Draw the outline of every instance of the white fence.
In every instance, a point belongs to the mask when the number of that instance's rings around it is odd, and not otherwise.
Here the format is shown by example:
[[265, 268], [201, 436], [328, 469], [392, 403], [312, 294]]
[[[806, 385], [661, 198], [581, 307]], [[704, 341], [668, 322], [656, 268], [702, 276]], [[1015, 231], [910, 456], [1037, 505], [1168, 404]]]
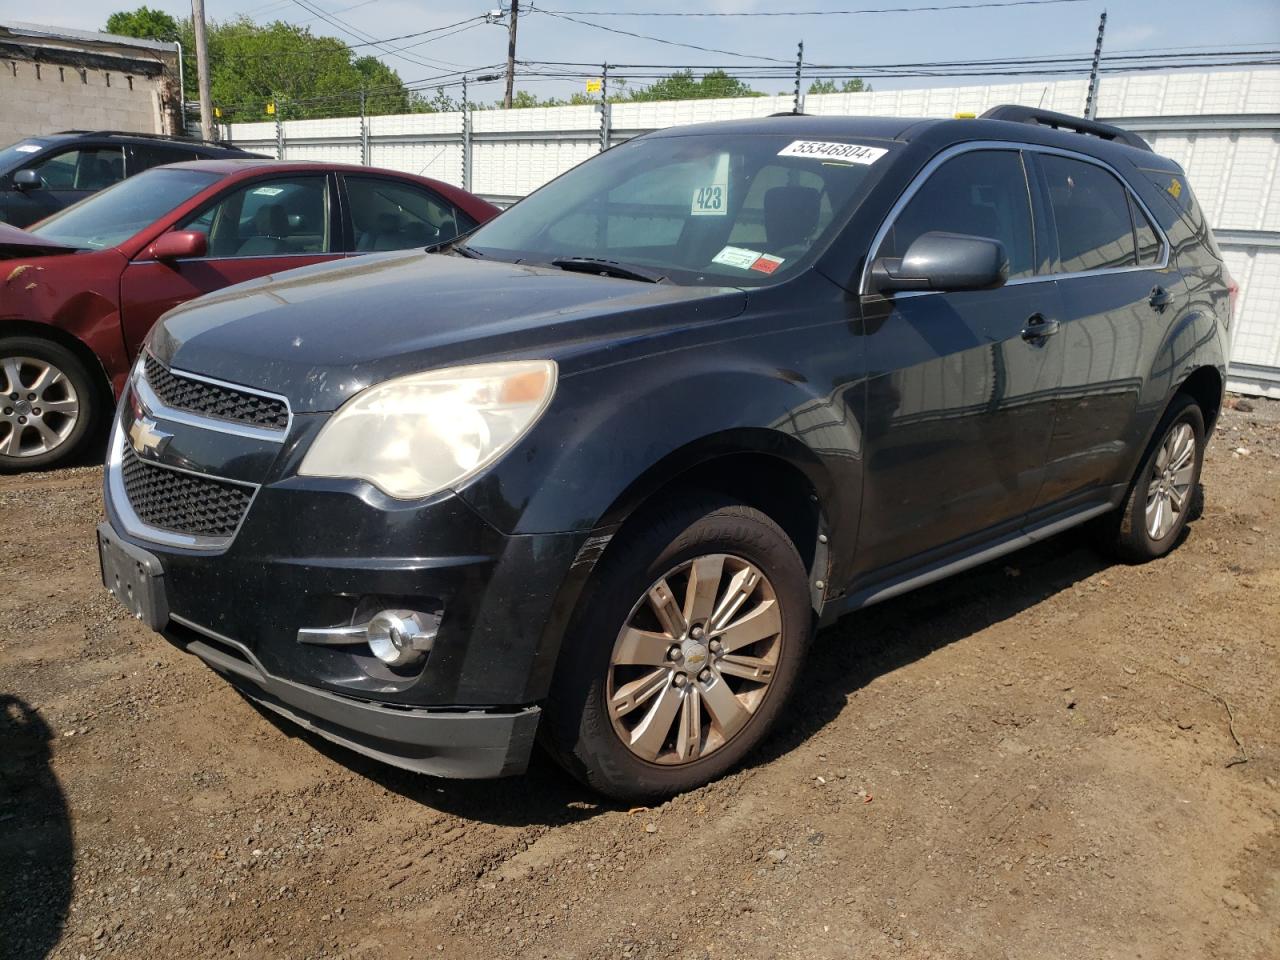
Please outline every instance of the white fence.
[[[1231, 388], [1280, 398], [1280, 185], [1280, 69], [1205, 73], [1108, 75], [1101, 82], [1098, 117], [1144, 135], [1156, 151], [1183, 164], [1242, 291], [1233, 339]], [[457, 184], [499, 202], [512, 202], [612, 143], [649, 131], [675, 125], [762, 116], [792, 109], [791, 97], [778, 97], [612, 104], [604, 111], [595, 106], [372, 117], [238, 124], [229, 127], [229, 138], [244, 148], [291, 158], [361, 163], [412, 172]], [[959, 113], [978, 113], [1000, 103], [1020, 103], [1079, 115], [1086, 97], [1085, 79], [1067, 81], [819, 95], [804, 98], [807, 114], [949, 117]]]

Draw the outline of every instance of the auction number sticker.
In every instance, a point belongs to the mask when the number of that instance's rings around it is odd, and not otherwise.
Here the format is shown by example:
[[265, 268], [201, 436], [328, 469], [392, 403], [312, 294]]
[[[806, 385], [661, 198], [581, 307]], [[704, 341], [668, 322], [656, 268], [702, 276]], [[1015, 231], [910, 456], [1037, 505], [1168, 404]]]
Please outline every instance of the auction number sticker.
[[725, 184], [712, 184], [696, 188], [693, 194], [691, 209], [691, 216], [724, 216], [727, 212], [727, 188]]
[[706, 179], [693, 189], [690, 212], [692, 216], [727, 216], [728, 210], [729, 153], [725, 152], [716, 156], [714, 169], [710, 171]]
[[776, 155], [781, 156], [809, 157], [821, 160], [829, 160], [847, 163], [867, 165], [872, 164], [887, 153], [887, 149], [848, 143], [798, 140], [791, 143]]

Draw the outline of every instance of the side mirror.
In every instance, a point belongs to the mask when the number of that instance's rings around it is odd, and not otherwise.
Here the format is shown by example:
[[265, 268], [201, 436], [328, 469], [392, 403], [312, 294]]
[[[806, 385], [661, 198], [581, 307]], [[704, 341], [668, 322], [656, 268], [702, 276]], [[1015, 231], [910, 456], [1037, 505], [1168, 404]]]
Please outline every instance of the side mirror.
[[151, 255], [158, 261], [166, 262], [181, 259], [204, 257], [207, 253], [207, 236], [199, 231], [185, 231], [172, 231], [164, 234], [152, 244]]
[[24, 169], [16, 172], [13, 178], [13, 189], [24, 192], [29, 190], [40, 189], [43, 185], [43, 180], [35, 169]]
[[998, 240], [966, 235], [936, 231], [923, 234], [912, 243], [902, 258], [880, 258], [872, 266], [872, 281], [877, 292], [884, 294], [900, 291], [954, 291], [992, 289], [1003, 285], [1008, 277], [1008, 259], [1002, 244]]

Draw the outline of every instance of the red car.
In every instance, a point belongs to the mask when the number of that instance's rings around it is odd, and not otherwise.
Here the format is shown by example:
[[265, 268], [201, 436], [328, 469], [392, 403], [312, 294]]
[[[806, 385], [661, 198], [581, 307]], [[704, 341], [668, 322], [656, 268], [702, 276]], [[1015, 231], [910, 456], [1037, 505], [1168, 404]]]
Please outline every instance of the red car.
[[73, 458], [98, 436], [103, 412], [110, 409], [147, 332], [163, 313], [186, 300], [244, 281], [314, 263], [373, 252], [422, 247], [447, 241], [497, 214], [497, 207], [453, 186], [419, 176], [359, 166], [261, 160], [206, 160], [159, 167], [125, 180], [58, 213], [25, 231], [0, 223], [0, 473], [49, 466]]

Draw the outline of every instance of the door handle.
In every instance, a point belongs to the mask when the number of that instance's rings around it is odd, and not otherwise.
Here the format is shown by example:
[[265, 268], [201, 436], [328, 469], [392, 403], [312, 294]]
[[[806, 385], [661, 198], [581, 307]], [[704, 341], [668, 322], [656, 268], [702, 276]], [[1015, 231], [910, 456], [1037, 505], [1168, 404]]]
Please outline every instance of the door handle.
[[1047, 319], [1042, 314], [1033, 314], [1027, 321], [1021, 332], [1021, 336], [1024, 341], [1035, 343], [1042, 342], [1044, 338], [1051, 336], [1059, 332], [1060, 321]]
[[1148, 298], [1149, 305], [1159, 312], [1169, 305], [1172, 298], [1166, 289], [1157, 285], [1151, 291]]

